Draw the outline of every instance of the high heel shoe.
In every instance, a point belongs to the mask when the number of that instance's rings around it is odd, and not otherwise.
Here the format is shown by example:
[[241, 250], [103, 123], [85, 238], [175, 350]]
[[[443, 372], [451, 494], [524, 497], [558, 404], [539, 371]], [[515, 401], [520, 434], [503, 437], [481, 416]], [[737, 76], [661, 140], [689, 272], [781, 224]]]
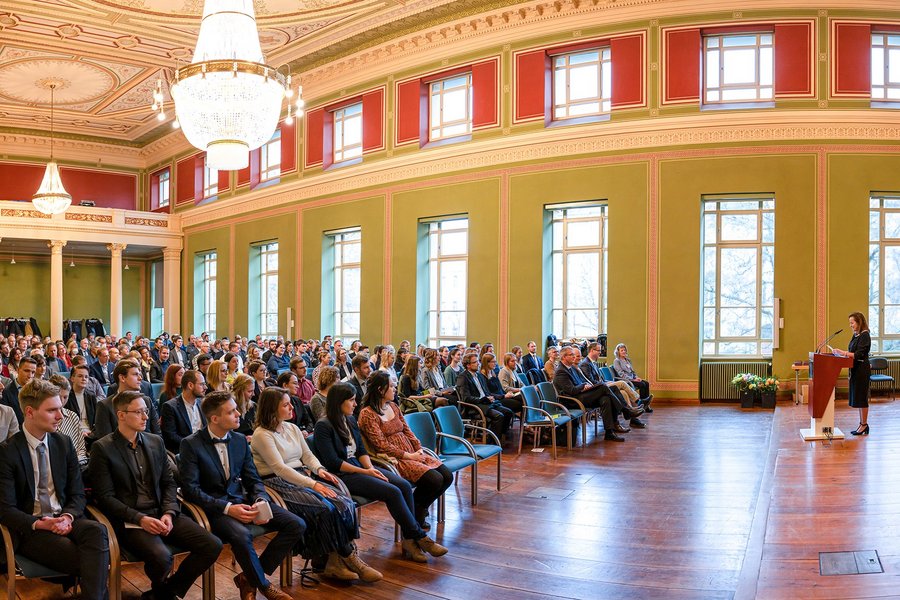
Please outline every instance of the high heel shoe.
[[850, 433], [853, 435], [869, 435], [870, 431], [870, 428], [868, 424], [864, 424], [860, 423], [860, 427], [863, 429], [858, 428]]

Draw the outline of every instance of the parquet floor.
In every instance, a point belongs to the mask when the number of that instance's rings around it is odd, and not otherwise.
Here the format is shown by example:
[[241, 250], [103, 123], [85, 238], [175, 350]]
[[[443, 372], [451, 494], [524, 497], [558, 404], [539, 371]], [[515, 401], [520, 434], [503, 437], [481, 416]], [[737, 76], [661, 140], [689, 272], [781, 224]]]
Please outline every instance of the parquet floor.
[[[447, 522], [434, 528], [431, 534], [451, 549], [447, 556], [420, 566], [402, 559], [392, 539], [392, 521], [381, 506], [364, 509], [360, 547], [365, 560], [385, 573], [385, 580], [374, 585], [344, 585], [324, 580], [315, 590], [301, 589], [298, 576], [290, 593], [297, 598], [524, 600], [543, 598], [700, 600], [718, 598], [803, 599], [900, 598], [900, 458], [900, 402], [874, 404], [870, 417], [873, 435], [825, 444], [801, 442], [797, 431], [807, 423], [806, 407], [783, 403], [775, 411], [745, 410], [729, 405], [661, 405], [647, 419], [649, 428], [628, 433], [624, 445], [595, 441], [591, 431], [587, 448], [563, 451], [555, 462], [549, 452], [516, 454], [513, 446], [504, 458], [502, 491], [497, 492], [490, 461], [482, 464], [479, 504], [474, 510], [469, 503], [470, 480], [464, 476], [448, 493]], [[878, 550], [885, 568], [884, 574], [826, 577], [818, 575], [818, 551]], [[217, 565], [217, 599], [237, 599], [230, 556], [226, 549]], [[125, 569], [125, 598], [136, 599], [149, 585], [139, 565]], [[18, 597], [30, 600], [59, 597], [58, 589], [41, 583], [21, 582]], [[849, 432], [857, 421], [855, 412], [839, 407], [836, 425]], [[195, 586], [189, 600], [200, 600], [200, 588]], [[295, 572], [303, 565], [295, 559]]]

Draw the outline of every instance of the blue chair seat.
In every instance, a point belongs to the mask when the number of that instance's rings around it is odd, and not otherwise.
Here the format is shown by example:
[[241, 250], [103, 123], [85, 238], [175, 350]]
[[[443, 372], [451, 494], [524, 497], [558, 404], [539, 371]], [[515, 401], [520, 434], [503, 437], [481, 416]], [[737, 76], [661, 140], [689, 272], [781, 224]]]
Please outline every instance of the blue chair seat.
[[881, 374], [873, 374], [869, 376], [871, 381], [894, 381], [894, 378], [889, 375]]
[[[558, 426], [567, 424], [572, 419], [568, 416], [560, 414], [556, 414], [550, 413], [553, 418], [553, 422]], [[530, 425], [535, 424], [548, 423], [549, 420], [546, 416], [539, 419], [530, 419], [526, 420], [526, 424]]]
[[484, 460], [491, 457], [496, 455], [502, 453], [502, 447], [493, 445], [485, 444], [480, 444], [478, 445], [473, 445], [476, 454], [479, 460]]
[[67, 574], [58, 572], [31, 560], [21, 555], [17, 554], [15, 556], [16, 563], [23, 575], [27, 578], [40, 578], [63, 577]]
[[440, 457], [446, 468], [452, 472], [458, 471], [474, 465], [477, 462], [470, 456], [449, 455], [441, 454]]

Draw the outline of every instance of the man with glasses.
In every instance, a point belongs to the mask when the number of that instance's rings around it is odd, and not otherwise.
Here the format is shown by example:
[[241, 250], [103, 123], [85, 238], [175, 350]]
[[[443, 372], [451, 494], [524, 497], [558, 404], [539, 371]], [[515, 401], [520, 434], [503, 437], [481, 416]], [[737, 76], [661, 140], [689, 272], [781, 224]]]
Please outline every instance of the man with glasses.
[[[118, 385], [116, 395], [128, 391], [141, 392], [142, 374], [138, 363], [132, 359], [123, 359], [117, 364], [113, 374]], [[114, 406], [115, 396], [111, 396], [97, 403], [93, 438], [97, 440], [116, 430], [118, 426], [118, 420]], [[161, 433], [158, 414], [154, 404], [146, 394], [142, 394], [145, 399], [150, 418], [147, 424], [148, 431], [157, 435]]]
[[[151, 582], [152, 590], [143, 594], [142, 599], [169, 600], [185, 596], [197, 578], [215, 562], [222, 548], [222, 542], [188, 517], [181, 515], [176, 493], [176, 485], [161, 437], [145, 433], [150, 412], [145, 399], [138, 391], [123, 391], [115, 396], [114, 405], [117, 417], [117, 427], [115, 431], [92, 445], [89, 470], [95, 501], [110, 520], [122, 546], [144, 562], [144, 570]], [[167, 544], [190, 552], [173, 574], [174, 557]]]
[[206, 419], [200, 407], [202, 399], [206, 392], [207, 386], [204, 378], [198, 371], [188, 370], [182, 375], [182, 394], [165, 402], [161, 408], [161, 429], [166, 448], [174, 453], [178, 453], [182, 439], [201, 429], [206, 426]]
[[472, 353], [465, 356], [463, 360], [465, 370], [457, 377], [456, 386], [460, 393], [460, 400], [464, 402], [477, 405], [481, 408], [487, 421], [487, 426], [500, 440], [508, 429], [513, 417], [513, 412], [501, 403], [490, 396], [487, 379], [479, 371], [479, 359], [477, 353]]

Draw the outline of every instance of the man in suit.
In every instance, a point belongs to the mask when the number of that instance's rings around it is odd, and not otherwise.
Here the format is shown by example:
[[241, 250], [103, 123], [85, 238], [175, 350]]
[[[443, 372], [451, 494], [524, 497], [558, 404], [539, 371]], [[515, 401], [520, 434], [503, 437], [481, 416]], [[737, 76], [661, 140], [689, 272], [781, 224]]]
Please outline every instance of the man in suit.
[[367, 381], [368, 377], [371, 373], [371, 367], [367, 356], [358, 353], [351, 362], [353, 373], [346, 378], [346, 382], [351, 384], [355, 388], [356, 392], [357, 403], [361, 405], [361, 400], [365, 394], [367, 387]]
[[148, 431], [157, 435], [161, 433], [158, 414], [154, 403], [142, 388], [141, 370], [136, 361], [132, 359], [124, 359], [119, 361], [114, 370], [114, 377], [118, 383], [115, 392], [110, 387], [110, 396], [97, 403], [97, 407], [92, 438], [97, 440], [114, 431], [118, 425], [118, 420], [113, 402], [116, 394], [126, 391], [136, 391], [141, 393], [145, 398], [149, 412]]
[[[301, 518], [271, 503], [254, 464], [246, 437], [232, 431], [240, 425], [240, 414], [229, 392], [212, 392], [203, 399], [202, 409], [209, 425], [181, 441], [179, 460], [182, 491], [186, 499], [201, 506], [205, 511], [213, 533], [231, 546], [237, 562], [243, 571], [234, 578], [242, 600], [254, 600], [258, 589], [268, 600], [291, 600], [289, 596], [267, 579], [301, 538], [307, 525]], [[261, 555], [257, 555], [248, 531], [248, 525], [259, 518], [262, 503], [268, 503], [273, 518], [264, 525], [278, 532]]]
[[524, 371], [527, 372], [533, 369], [542, 370], [544, 365], [543, 361], [536, 353], [537, 347], [535, 341], [529, 341], [527, 345], [528, 354], [523, 357], [522, 364]]
[[490, 396], [487, 379], [479, 371], [479, 359], [477, 353], [470, 353], [465, 356], [463, 360], [464, 369], [456, 379], [456, 387], [459, 392], [461, 401], [477, 405], [481, 408], [488, 422], [487, 427], [500, 439], [508, 429], [513, 417], [513, 412]]
[[[646, 413], [654, 412], [649, 405], [649, 401], [645, 402], [641, 401], [637, 392], [625, 382], [620, 380], [609, 381], [605, 379], [597, 364], [600, 354], [601, 344], [594, 342], [588, 345], [587, 356], [581, 361], [579, 351], [576, 347], [576, 362], [583, 375], [594, 385], [606, 385], [618, 397], [630, 406], [643, 408]], [[634, 418], [631, 425], [636, 425], [635, 421], [640, 421]], [[636, 426], [641, 429], [642, 424]]]
[[170, 359], [173, 364], [178, 364], [182, 366], [186, 366], [189, 360], [186, 350], [183, 344], [183, 337], [177, 335], [172, 338], [173, 342], [170, 354]]
[[[181, 514], [176, 492], [176, 485], [161, 438], [145, 432], [149, 412], [144, 397], [137, 391], [123, 391], [113, 400], [119, 425], [115, 431], [92, 445], [89, 465], [90, 479], [97, 504], [110, 520], [122, 546], [144, 562], [144, 570], [151, 582], [152, 590], [141, 597], [156, 600], [174, 600], [185, 595], [198, 577], [214, 564], [222, 549], [222, 542], [191, 519]], [[173, 556], [166, 543], [190, 552], [173, 574]]]
[[87, 438], [93, 428], [96, 418], [97, 398], [87, 391], [86, 387], [89, 379], [89, 370], [83, 363], [73, 367], [70, 377], [71, 390], [68, 395], [65, 408], [77, 414], [81, 422], [81, 428]]
[[182, 394], [165, 402], [161, 407], [161, 429], [166, 448], [176, 454], [180, 451], [181, 440], [206, 426], [206, 419], [200, 407], [201, 402], [207, 388], [205, 380], [199, 372], [192, 370], [187, 370], [182, 377]]
[[[95, 396], [98, 401], [106, 397], [107, 395], [102, 386], [97, 379], [90, 375], [90, 370], [88, 370], [88, 381], [85, 388], [87, 392]], [[73, 369], [79, 365], [83, 365], [88, 368], [88, 365], [84, 357], [80, 355], [75, 355], [72, 359]]]
[[90, 374], [94, 377], [103, 385], [110, 385], [116, 381], [113, 375], [114, 365], [109, 359], [109, 350], [105, 347], [101, 347], [97, 354], [97, 361], [90, 366]]
[[23, 386], [35, 377], [36, 369], [36, 361], [31, 358], [23, 358], [20, 361], [16, 377], [4, 390], [2, 396], [0, 396], [0, 403], [10, 407], [14, 412], [20, 426], [24, 419], [24, 414], [22, 410], [18, 399], [19, 393]]
[[158, 359], [151, 364], [150, 373], [150, 379], [151, 383], [163, 383], [167, 369], [173, 363], [169, 360], [170, 352], [167, 347], [163, 346], [158, 349]]
[[23, 429], [0, 447], [0, 519], [11, 531], [13, 544], [16, 552], [53, 570], [81, 577], [81, 598], [91, 600], [108, 600], [109, 544], [105, 528], [97, 522], [84, 517], [85, 497], [80, 468], [72, 442], [56, 431], [62, 419], [62, 405], [59, 388], [47, 382], [35, 379], [23, 386], [18, 397], [24, 413]]

